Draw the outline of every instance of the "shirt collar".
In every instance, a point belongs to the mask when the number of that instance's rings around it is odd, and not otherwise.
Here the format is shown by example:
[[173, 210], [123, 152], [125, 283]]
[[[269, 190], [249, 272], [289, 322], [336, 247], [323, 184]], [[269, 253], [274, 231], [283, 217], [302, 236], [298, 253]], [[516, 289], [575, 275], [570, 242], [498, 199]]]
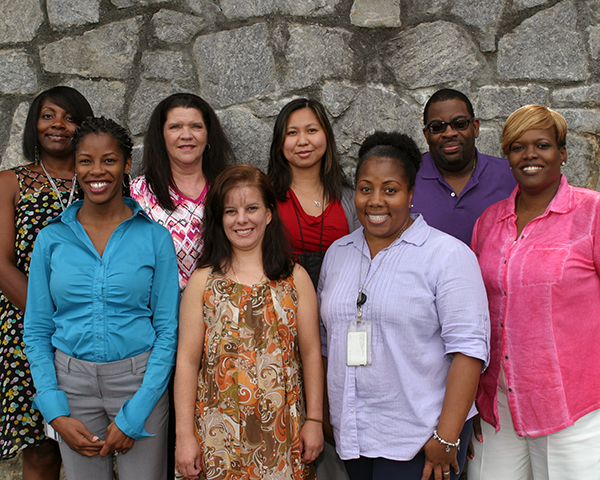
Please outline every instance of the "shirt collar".
[[[422, 160], [422, 164], [420, 168], [421, 172], [421, 177], [427, 179], [434, 179], [443, 180], [443, 175], [437, 167], [429, 151], [423, 154]], [[488, 164], [489, 162], [486, 155], [482, 155], [476, 148], [476, 159], [477, 157], [475, 168], [471, 176], [471, 180], [478, 184], [479, 177]]]
[[[396, 246], [403, 242], [414, 244], [416, 246], [422, 245], [428, 237], [430, 228], [425, 221], [421, 214], [411, 214], [411, 217], [414, 221], [412, 225], [404, 232], [399, 241], [395, 241], [387, 248], [391, 248]], [[363, 246], [364, 236], [364, 227], [361, 227], [339, 240], [339, 246], [353, 246], [359, 250], [361, 250]]]
[[[50, 220], [48, 223], [59, 221], [66, 224], [71, 224], [77, 221], [76, 216], [80, 208], [82, 207], [84, 200], [77, 200], [70, 205], [67, 209], [58, 216]], [[141, 216], [151, 222], [153, 221], [136, 201], [132, 198], [128, 197], [123, 197], [124, 200], [127, 206], [133, 210], [133, 215], [127, 221], [137, 216]]]
[[[573, 208], [573, 204], [572, 191], [566, 177], [562, 174], [558, 190], [553, 199], [552, 199], [545, 212], [542, 216], [546, 216], [549, 212], [560, 213], [569, 213]], [[508, 198], [504, 203], [503, 210], [498, 213], [497, 222], [500, 222], [512, 216], [516, 216], [515, 210], [516, 204], [516, 197], [520, 192], [520, 185], [516, 187]]]

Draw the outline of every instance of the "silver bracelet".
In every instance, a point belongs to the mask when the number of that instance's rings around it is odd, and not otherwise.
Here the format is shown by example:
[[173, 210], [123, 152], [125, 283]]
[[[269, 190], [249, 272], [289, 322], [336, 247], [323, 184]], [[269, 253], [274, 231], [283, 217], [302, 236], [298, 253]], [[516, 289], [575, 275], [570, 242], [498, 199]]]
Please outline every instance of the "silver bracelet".
[[457, 448], [458, 451], [460, 451], [460, 437], [455, 444], [444, 440], [438, 435], [437, 428], [433, 433], [433, 437], [443, 445], [445, 445], [446, 449], [446, 453], [450, 453], [450, 448]]

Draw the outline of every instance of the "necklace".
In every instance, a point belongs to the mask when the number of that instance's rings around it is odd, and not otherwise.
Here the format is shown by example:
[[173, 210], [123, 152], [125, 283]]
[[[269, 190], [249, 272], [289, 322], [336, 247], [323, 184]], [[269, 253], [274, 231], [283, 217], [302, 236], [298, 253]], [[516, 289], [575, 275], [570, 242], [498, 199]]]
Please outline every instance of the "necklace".
[[[367, 297], [364, 290], [367, 286], [375, 276], [383, 263], [387, 255], [391, 249], [391, 245], [400, 238], [400, 237], [409, 227], [412, 223], [410, 217], [407, 223], [400, 231], [397, 236], [392, 243], [388, 248], [385, 253], [377, 268], [369, 280], [367, 282], [365, 276], [365, 283], [359, 287], [359, 292], [357, 297], [358, 319], [362, 319], [362, 306], [367, 302]], [[361, 249], [361, 257], [359, 278], [359, 282], [361, 282], [362, 276], [362, 268], [364, 252], [364, 246], [367, 242], [363, 232], [363, 243]]]
[[[230, 267], [233, 274], [238, 284], [245, 285], [245, 284], [240, 281], [238, 277], [232, 264]], [[264, 272], [263, 275], [262, 275], [257, 283], [257, 284], [260, 283], [262, 282], [264, 277], [265, 277]], [[255, 285], [257, 285], [256, 284], [252, 284]]]
[[[40, 164], [44, 172], [50, 183], [53, 190], [57, 196], [59, 200], [60, 205], [63, 212], [66, 208], [63, 203], [62, 196], [52, 176], [48, 172], [45, 167], [41, 158], [40, 159]], [[76, 182], [76, 173], [72, 179], [72, 185], [67, 203], [67, 207], [70, 206], [74, 197], [74, 194]]]
[[322, 202], [318, 201], [313, 199], [308, 196], [297, 187], [294, 188], [305, 197], [313, 202], [317, 208], [321, 208], [322, 206]]

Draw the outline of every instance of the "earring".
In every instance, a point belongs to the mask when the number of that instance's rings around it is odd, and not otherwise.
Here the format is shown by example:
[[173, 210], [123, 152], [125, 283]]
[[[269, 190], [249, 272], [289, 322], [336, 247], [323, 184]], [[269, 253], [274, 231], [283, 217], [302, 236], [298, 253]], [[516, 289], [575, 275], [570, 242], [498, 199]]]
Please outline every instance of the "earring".
[[563, 161], [561, 164], [561, 166], [565, 166], [566, 165], [566, 161]]
[[[132, 181], [132, 177], [131, 177], [130, 173], [126, 173], [123, 177], [122, 183], [124, 188], [128, 190]], [[127, 177], [127, 181], [126, 183], [126, 179]]]
[[205, 152], [209, 151], [210, 149], [210, 144], [207, 143], [205, 148]]
[[409, 208], [413, 208], [415, 206], [412, 204], [411, 203]]

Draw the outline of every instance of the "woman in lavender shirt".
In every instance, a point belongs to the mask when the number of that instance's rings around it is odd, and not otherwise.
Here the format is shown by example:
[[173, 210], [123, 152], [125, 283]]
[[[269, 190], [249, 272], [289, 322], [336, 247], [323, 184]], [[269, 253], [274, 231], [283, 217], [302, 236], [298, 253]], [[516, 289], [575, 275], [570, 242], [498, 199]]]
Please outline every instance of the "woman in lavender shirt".
[[485, 290], [476, 258], [464, 243], [427, 225], [420, 215], [410, 215], [410, 206], [415, 179], [421, 156], [413, 140], [403, 134], [378, 132], [366, 139], [360, 150], [356, 174], [355, 206], [362, 228], [336, 241], [326, 253], [320, 280], [319, 291], [323, 337], [323, 353], [328, 359], [327, 379], [330, 403], [330, 418], [339, 455], [344, 460], [351, 480], [424, 479], [449, 480], [458, 478], [464, 461], [474, 408], [473, 403], [481, 370], [487, 365], [489, 321]]

